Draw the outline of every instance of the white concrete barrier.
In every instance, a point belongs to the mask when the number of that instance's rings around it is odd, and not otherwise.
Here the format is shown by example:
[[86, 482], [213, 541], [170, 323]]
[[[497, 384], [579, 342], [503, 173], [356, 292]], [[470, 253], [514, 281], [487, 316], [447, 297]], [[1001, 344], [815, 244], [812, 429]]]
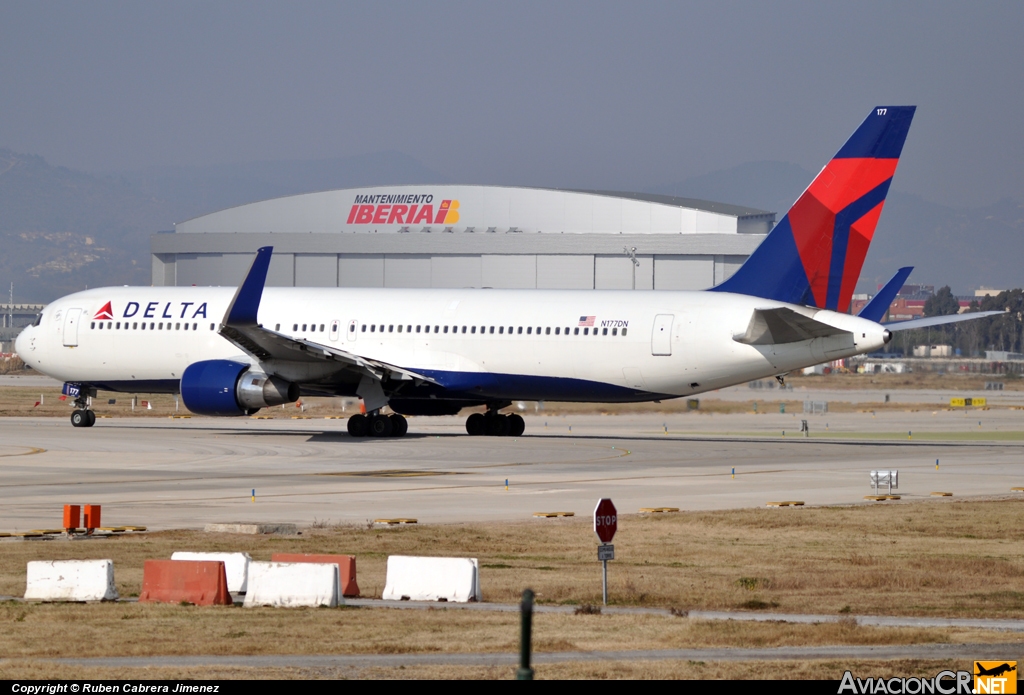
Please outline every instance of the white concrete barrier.
[[247, 580], [251, 556], [246, 553], [189, 552], [173, 552], [171, 560], [209, 561], [224, 561], [227, 581], [228, 591], [232, 593], [245, 593], [247, 589]]
[[119, 599], [115, 584], [113, 562], [109, 559], [95, 560], [43, 561], [27, 562], [27, 577], [25, 599], [30, 600], [59, 601], [98, 601]]
[[327, 606], [332, 607], [345, 603], [339, 592], [339, 572], [337, 564], [256, 562], [251, 562], [249, 566], [248, 586], [244, 602], [244, 607], [263, 606], [288, 607], [315, 606]]
[[479, 584], [478, 562], [476, 558], [463, 558], [388, 556], [386, 583], [383, 595], [384, 600], [406, 600], [467, 602], [482, 600]]

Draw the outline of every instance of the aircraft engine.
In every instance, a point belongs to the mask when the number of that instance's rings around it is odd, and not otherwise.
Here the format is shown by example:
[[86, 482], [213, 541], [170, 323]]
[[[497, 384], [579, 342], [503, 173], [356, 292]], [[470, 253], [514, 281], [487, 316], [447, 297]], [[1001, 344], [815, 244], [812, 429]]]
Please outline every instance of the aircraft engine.
[[300, 390], [297, 384], [253, 370], [250, 365], [228, 360], [208, 360], [190, 364], [182, 375], [180, 386], [182, 401], [189, 410], [198, 414], [220, 416], [252, 415], [261, 408], [293, 402], [299, 399]]

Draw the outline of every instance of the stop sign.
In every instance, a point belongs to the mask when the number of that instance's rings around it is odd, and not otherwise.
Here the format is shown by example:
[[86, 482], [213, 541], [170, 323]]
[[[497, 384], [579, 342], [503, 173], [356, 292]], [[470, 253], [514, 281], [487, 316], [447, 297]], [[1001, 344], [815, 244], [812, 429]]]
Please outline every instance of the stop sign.
[[604, 498], [599, 501], [594, 512], [594, 529], [596, 534], [602, 543], [610, 543], [615, 535], [617, 528], [617, 511], [614, 505], [610, 499]]

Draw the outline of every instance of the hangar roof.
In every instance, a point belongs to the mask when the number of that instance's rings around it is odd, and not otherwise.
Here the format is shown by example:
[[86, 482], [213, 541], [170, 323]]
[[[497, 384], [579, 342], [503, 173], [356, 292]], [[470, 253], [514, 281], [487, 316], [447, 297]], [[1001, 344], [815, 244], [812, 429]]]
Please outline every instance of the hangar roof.
[[177, 233], [335, 233], [482, 232], [570, 234], [712, 234], [767, 233], [774, 222], [774, 213], [735, 205], [656, 194], [603, 191], [447, 184], [379, 186], [332, 190], [270, 199], [222, 210], [177, 224]]

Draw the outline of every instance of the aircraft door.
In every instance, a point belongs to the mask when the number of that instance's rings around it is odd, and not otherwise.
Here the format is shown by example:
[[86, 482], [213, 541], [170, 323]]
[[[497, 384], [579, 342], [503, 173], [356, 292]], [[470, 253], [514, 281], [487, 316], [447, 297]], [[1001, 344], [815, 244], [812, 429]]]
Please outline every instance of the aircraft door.
[[78, 345], [78, 330], [82, 312], [80, 308], [67, 309], [62, 331], [63, 339], [63, 345], [73, 347]]
[[657, 356], [670, 356], [672, 352], [671, 344], [674, 315], [670, 314], [659, 314], [655, 318], [652, 334], [652, 355]]
[[358, 322], [354, 320], [349, 322], [347, 332], [347, 341], [355, 341], [357, 336]]
[[339, 337], [340, 329], [340, 321], [336, 320], [332, 320], [330, 328], [329, 339], [332, 341], [337, 341]]

